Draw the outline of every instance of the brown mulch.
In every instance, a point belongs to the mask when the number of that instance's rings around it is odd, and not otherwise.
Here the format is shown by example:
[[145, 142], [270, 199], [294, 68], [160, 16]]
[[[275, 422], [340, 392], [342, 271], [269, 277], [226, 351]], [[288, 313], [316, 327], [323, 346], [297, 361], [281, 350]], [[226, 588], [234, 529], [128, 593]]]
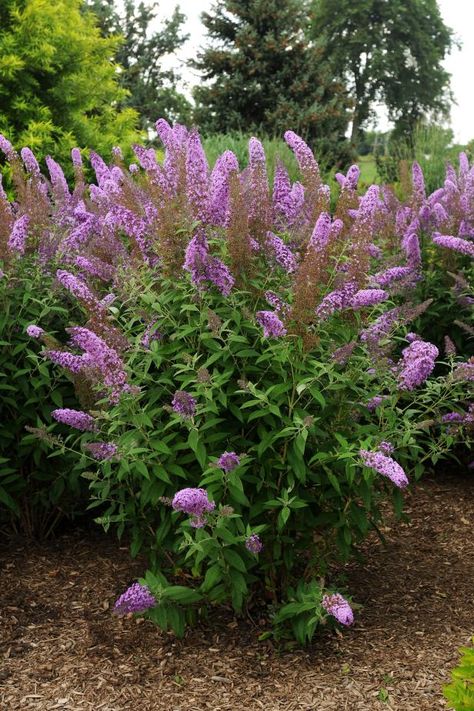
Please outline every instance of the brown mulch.
[[441, 690], [457, 660], [459, 646], [467, 643], [474, 630], [473, 610], [474, 596], [474, 478], [445, 477], [425, 481], [408, 495], [406, 511], [412, 519], [407, 523], [392, 524], [385, 529], [387, 548], [374, 540], [367, 545], [365, 563], [352, 563], [347, 570], [347, 585], [355, 600], [363, 605], [352, 628], [338, 632], [325, 628], [310, 649], [283, 652], [257, 639], [261, 631], [259, 619], [235, 621], [230, 614], [221, 611], [180, 640], [162, 633], [147, 621], [115, 618], [109, 609], [115, 598], [143, 570], [139, 560], [130, 563], [127, 552], [112, 539], [99, 534], [74, 532], [42, 546], [19, 541], [0, 547], [0, 709], [4, 711], [30, 709], [48, 710], [155, 711], [363, 711], [391, 709], [402, 711], [434, 711], [447, 708]]

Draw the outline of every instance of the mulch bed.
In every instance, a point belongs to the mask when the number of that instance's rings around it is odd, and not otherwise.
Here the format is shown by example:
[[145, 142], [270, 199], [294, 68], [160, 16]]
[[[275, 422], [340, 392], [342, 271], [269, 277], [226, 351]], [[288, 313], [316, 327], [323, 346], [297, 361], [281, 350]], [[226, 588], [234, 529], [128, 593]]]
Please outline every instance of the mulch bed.
[[117, 618], [110, 613], [114, 599], [143, 569], [140, 561], [130, 562], [126, 549], [120, 548], [114, 539], [97, 533], [74, 532], [42, 546], [19, 540], [0, 546], [0, 710], [41, 709], [123, 711], [139, 709], [145, 711], [359, 711], [394, 709], [401, 711], [434, 711], [447, 708], [441, 690], [458, 658], [458, 646], [467, 643], [474, 630], [474, 477], [445, 476], [426, 480], [408, 495], [406, 511], [411, 521], [386, 526], [387, 548], [374, 539], [367, 543], [365, 563], [352, 563], [347, 569], [347, 584], [355, 600], [363, 605], [352, 628], [340, 632], [325, 628], [310, 648], [285, 652], [257, 639], [262, 630], [258, 619], [235, 620], [223, 610], [179, 640], [161, 632], [147, 621]]

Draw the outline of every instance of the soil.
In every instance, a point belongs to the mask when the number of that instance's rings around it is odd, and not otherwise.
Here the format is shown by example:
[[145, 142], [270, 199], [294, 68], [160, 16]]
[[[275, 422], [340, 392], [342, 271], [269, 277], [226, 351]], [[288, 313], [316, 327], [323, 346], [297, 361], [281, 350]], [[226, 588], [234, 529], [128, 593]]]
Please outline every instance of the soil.
[[360, 607], [355, 625], [342, 631], [324, 628], [310, 648], [284, 651], [257, 639], [263, 629], [260, 619], [235, 620], [230, 612], [221, 610], [177, 641], [172, 634], [163, 634], [148, 621], [112, 616], [112, 602], [143, 570], [143, 562], [129, 560], [128, 551], [109, 536], [79, 530], [42, 545], [17, 539], [0, 545], [0, 710], [34, 710], [169, 711], [364, 711], [394, 709], [401, 711], [434, 711], [448, 708], [441, 691], [457, 661], [459, 647], [467, 643], [474, 632], [474, 477], [451, 475], [425, 480], [407, 495], [408, 522], [390, 522], [385, 528], [386, 546], [372, 538], [364, 547], [364, 562], [352, 562], [347, 568], [347, 587]]

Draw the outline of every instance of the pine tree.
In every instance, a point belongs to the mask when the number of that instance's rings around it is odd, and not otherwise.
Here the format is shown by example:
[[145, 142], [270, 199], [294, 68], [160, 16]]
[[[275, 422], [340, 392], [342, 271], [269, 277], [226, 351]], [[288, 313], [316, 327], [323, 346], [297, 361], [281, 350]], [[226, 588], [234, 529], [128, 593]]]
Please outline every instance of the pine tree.
[[152, 26], [157, 17], [159, 6], [158, 2], [135, 4], [134, 0], [125, 0], [122, 11], [118, 10], [113, 0], [87, 0], [87, 7], [97, 16], [103, 36], [118, 35], [122, 38], [115, 55], [115, 60], [122, 68], [119, 78], [120, 85], [129, 92], [122, 105], [134, 108], [139, 112], [142, 128], [149, 129], [160, 116], [170, 121], [190, 122], [191, 105], [184, 95], [177, 90], [177, 83], [179, 78], [173, 68], [163, 68], [163, 59], [177, 51], [189, 37], [180, 31], [185, 18], [177, 6], [172, 15], [164, 21], [159, 29], [153, 31]]
[[347, 145], [344, 136], [348, 123], [348, 101], [343, 83], [333, 81], [328, 69], [321, 61], [321, 51], [306, 38], [309, 21], [308, 7], [305, 0], [221, 0], [215, 4], [209, 13], [203, 13], [202, 18], [211, 42], [191, 65], [201, 73], [204, 83], [194, 89], [196, 104], [195, 119], [204, 132], [227, 132], [232, 131], [259, 132], [279, 136], [287, 129], [293, 129], [314, 146], [319, 158], [335, 162], [346, 156]]
[[68, 162], [70, 149], [76, 146], [94, 149], [107, 155], [115, 144], [127, 146], [137, 138], [136, 125], [138, 117], [133, 109], [118, 110], [118, 105], [125, 97], [125, 91], [118, 86], [116, 66], [111, 60], [117, 45], [117, 40], [102, 38], [92, 15], [81, 14], [82, 0], [3, 0], [0, 4], [0, 130], [16, 147], [29, 146], [40, 159], [50, 152], [59, 161]]

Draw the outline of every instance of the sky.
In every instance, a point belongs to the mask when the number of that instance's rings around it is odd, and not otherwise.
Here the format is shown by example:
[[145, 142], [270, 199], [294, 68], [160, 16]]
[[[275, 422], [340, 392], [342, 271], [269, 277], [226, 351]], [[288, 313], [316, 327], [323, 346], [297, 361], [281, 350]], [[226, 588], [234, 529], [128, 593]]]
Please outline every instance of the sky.
[[[474, 0], [437, 0], [445, 23], [454, 30], [456, 38], [463, 44], [460, 50], [455, 49], [445, 61], [445, 66], [452, 76], [451, 86], [456, 102], [452, 107], [450, 124], [457, 142], [465, 143], [474, 138], [474, 43], [471, 38], [474, 27]], [[182, 61], [195, 56], [197, 49], [205, 43], [204, 29], [199, 19], [201, 12], [209, 10], [214, 0], [181, 0], [177, 3], [173, 0], [162, 0], [161, 5], [162, 12], [167, 15], [171, 13], [175, 5], [179, 4], [182, 12], [187, 16], [185, 30], [191, 37], [173, 63], [181, 72], [188, 84], [192, 84], [195, 80], [190, 70], [184, 67]], [[379, 126], [383, 131], [388, 127], [381, 111]]]

